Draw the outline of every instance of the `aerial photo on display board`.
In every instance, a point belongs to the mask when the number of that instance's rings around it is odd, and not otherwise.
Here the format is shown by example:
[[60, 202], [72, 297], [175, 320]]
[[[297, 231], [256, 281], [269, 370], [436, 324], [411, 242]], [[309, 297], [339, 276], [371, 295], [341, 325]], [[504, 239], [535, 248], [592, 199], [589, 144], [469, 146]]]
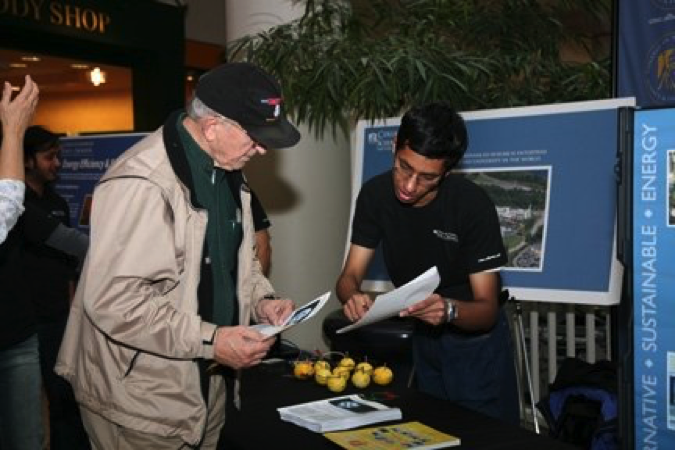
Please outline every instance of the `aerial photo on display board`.
[[483, 188], [495, 204], [498, 213], [503, 240], [508, 252], [508, 262], [505, 267], [511, 270], [538, 271], [542, 269], [545, 252], [545, 238], [548, 219], [548, 210], [550, 167], [525, 167], [505, 169], [472, 171], [465, 172], [466, 177]]

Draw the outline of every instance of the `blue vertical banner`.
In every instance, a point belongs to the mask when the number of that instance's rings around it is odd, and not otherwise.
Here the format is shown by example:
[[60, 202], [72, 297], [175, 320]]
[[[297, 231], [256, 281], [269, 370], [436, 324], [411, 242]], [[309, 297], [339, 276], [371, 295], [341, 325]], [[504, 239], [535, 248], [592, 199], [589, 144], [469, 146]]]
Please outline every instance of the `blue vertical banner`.
[[675, 109], [655, 109], [636, 112], [634, 126], [633, 161], [633, 260], [634, 364], [635, 449], [675, 449], [675, 194]]
[[64, 138], [60, 140], [61, 150], [61, 166], [58, 180], [55, 185], [57, 192], [68, 202], [70, 209], [70, 223], [81, 231], [88, 233], [94, 187], [101, 177], [118, 156], [146, 135], [141, 133], [129, 134], [95, 135], [89, 136]]
[[638, 106], [666, 106], [675, 104], [675, 0], [616, 0], [618, 19], [616, 62], [616, 97], [635, 97]]

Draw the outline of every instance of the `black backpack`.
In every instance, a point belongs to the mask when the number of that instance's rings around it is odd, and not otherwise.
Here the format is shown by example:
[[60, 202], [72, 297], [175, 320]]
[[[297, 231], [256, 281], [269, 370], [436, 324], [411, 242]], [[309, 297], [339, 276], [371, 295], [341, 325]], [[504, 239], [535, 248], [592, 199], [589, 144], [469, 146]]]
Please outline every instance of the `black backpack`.
[[549, 387], [549, 394], [537, 403], [537, 408], [545, 418], [549, 428], [549, 434], [556, 439], [590, 450], [618, 450], [618, 420], [616, 367], [610, 361], [600, 361], [594, 364], [587, 363], [576, 358], [568, 358], [563, 361], [554, 381]]

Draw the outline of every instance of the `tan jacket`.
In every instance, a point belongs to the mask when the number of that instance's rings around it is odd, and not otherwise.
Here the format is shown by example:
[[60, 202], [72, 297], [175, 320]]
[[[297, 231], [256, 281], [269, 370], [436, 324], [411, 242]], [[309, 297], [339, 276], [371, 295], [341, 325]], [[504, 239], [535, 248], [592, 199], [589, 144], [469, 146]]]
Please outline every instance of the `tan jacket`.
[[[206, 212], [191, 206], [189, 189], [174, 172], [175, 161], [167, 156], [164, 142], [176, 133], [161, 129], [147, 137], [123, 154], [107, 172], [95, 190], [91, 223], [91, 243], [70, 315], [66, 332], [55, 369], [71, 383], [77, 399], [82, 405], [116, 423], [139, 431], [168, 436], [178, 436], [193, 445], [199, 441], [204, 430], [207, 411], [200, 387], [200, 379], [197, 360], [213, 358], [213, 347], [208, 343], [215, 329], [215, 324], [203, 322], [198, 314], [197, 290], [207, 222]], [[257, 303], [262, 297], [273, 293], [272, 287], [262, 274], [254, 252], [254, 231], [248, 190], [244, 184], [241, 189], [243, 238], [239, 253], [238, 276], [239, 324], [249, 324]], [[182, 151], [182, 146], [174, 141], [169, 151]]]

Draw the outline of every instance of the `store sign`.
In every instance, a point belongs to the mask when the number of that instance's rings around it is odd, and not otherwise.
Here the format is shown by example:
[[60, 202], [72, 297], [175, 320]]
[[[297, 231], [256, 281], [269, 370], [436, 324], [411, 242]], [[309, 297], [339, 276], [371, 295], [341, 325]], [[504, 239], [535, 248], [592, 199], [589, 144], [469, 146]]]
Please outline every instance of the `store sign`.
[[99, 11], [92, 8], [84, 7], [65, 2], [38, 0], [0, 0], [0, 14], [52, 25], [66, 27], [93, 33], [105, 34], [111, 22], [111, 17], [107, 12]]

